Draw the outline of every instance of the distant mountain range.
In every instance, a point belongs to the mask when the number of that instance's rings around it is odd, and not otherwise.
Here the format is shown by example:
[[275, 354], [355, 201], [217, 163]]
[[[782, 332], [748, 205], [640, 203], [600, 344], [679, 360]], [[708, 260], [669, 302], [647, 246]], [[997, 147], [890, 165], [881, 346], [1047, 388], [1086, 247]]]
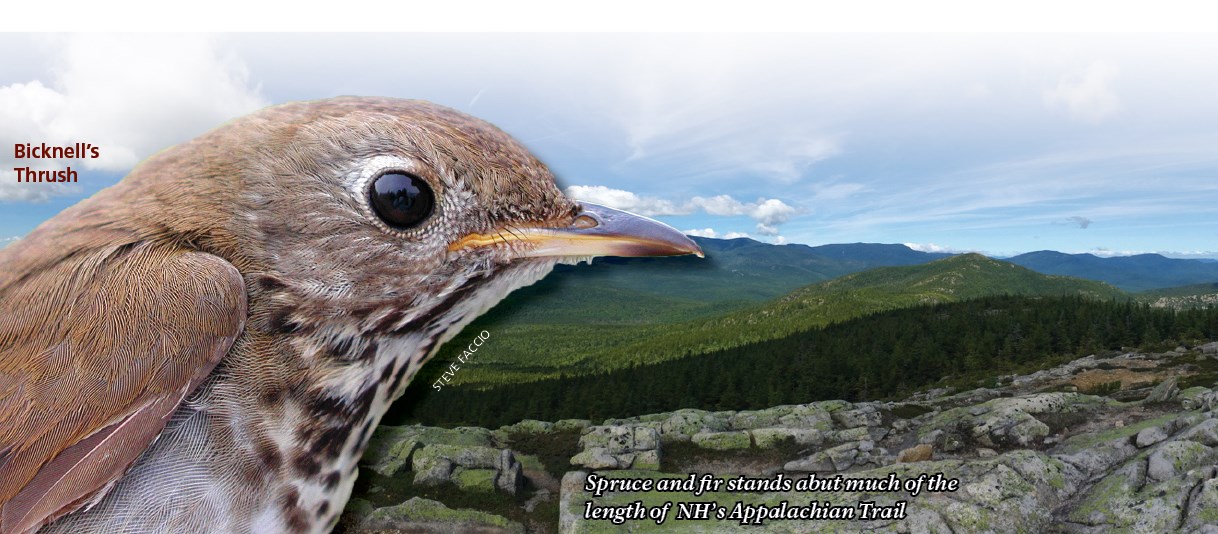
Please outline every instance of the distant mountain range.
[[562, 265], [539, 283], [515, 292], [488, 314], [495, 324], [514, 323], [518, 324], [671, 322], [715, 314], [782, 295], [798, 287], [877, 267], [921, 264], [948, 256], [944, 254], [919, 252], [903, 245], [862, 243], [818, 246], [768, 244], [745, 238], [721, 239], [694, 237], [706, 254], [705, 259], [689, 256], [670, 258], [599, 258], [589, 265], [572, 266]]
[[[603, 371], [685, 357], [776, 338], [881, 311], [924, 304], [953, 302], [988, 295], [1081, 295], [1102, 299], [1129, 299], [1128, 295], [1102, 282], [1039, 274], [1020, 266], [974, 254], [945, 257], [927, 263], [873, 268], [804, 286], [763, 302], [715, 306], [713, 300], [704, 300], [701, 306], [720, 310], [708, 316], [705, 309], [690, 317], [679, 318], [691, 301], [730, 294], [734, 280], [745, 286], [771, 266], [763, 256], [750, 263], [742, 256], [729, 253], [757, 245], [728, 242], [725, 249], [710, 248], [722, 243], [711, 243], [705, 249], [709, 258], [726, 249], [714, 268], [694, 272], [711, 291], [703, 292], [689, 282], [679, 283], [687, 293], [659, 293], [661, 286], [631, 285], [627, 278], [614, 278], [600, 271], [595, 285], [586, 280], [551, 287], [537, 299], [496, 310], [472, 324], [452, 345], [462, 347], [469, 332], [491, 331], [488, 350], [478, 352], [477, 364], [463, 367], [458, 383], [483, 385]], [[799, 256], [821, 269], [836, 262], [839, 270], [848, 261], [860, 266], [878, 262], [911, 261], [921, 254], [898, 245], [862, 246], [871, 255], [866, 259], [829, 259], [807, 252], [815, 247], [793, 248], [787, 252]], [[681, 273], [663, 272], [660, 262], [624, 261], [616, 267], [621, 271], [649, 270], [677, 280]], [[561, 320], [547, 321], [558, 312], [543, 307], [552, 303], [561, 304]], [[453, 355], [443, 352], [436, 358], [444, 362]]]
[[[516, 292], [490, 313], [493, 320], [520, 324], [597, 323], [611, 324], [673, 322], [714, 315], [781, 296], [803, 286], [878, 267], [917, 265], [947, 257], [951, 254], [921, 252], [899, 244], [854, 243], [813, 246], [795, 244], [773, 245], [746, 238], [722, 239], [694, 237], [706, 254], [706, 258], [599, 258], [590, 265], [557, 267], [554, 273], [536, 285]], [[1105, 282], [1129, 292], [1218, 282], [1218, 262], [1167, 258], [1157, 254], [1104, 258], [1093, 255], [1040, 251], [1004, 259], [1043, 274], [1067, 276]]]
[[1130, 256], [1100, 257], [1090, 254], [1068, 254], [1052, 251], [1039, 251], [1019, 255], [1006, 260], [1042, 273], [1077, 277], [1107, 282], [1124, 290], [1134, 292], [1188, 285], [1218, 282], [1218, 263], [1188, 259], [1168, 258], [1158, 254], [1143, 254]]
[[[481, 385], [530, 380], [566, 373], [571, 375], [683, 357], [781, 336], [874, 312], [932, 302], [948, 302], [995, 294], [1079, 294], [1107, 300], [1132, 298], [1125, 290], [1194, 285], [1137, 296], [1140, 301], [1175, 307], [1194, 307], [1214, 301], [1212, 284], [1218, 283], [1218, 263], [1171, 259], [1156, 255], [1112, 258], [1045, 252], [1026, 254], [1002, 261], [975, 254], [954, 255], [920, 252], [899, 244], [772, 245], [748, 239], [694, 238], [705, 250], [706, 258], [599, 258], [589, 265], [561, 266], [541, 282], [516, 292], [465, 329], [467, 333], [492, 332], [489, 348], [478, 353], [477, 364], [463, 367], [458, 382]], [[453, 348], [465, 345], [470, 334], [462, 334], [436, 357], [438, 361], [451, 361]]]

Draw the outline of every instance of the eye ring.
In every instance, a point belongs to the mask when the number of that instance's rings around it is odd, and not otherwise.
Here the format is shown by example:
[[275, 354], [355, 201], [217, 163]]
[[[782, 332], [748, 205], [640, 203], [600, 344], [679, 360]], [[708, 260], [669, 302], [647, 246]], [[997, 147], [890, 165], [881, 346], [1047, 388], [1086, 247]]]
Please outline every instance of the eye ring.
[[369, 205], [378, 218], [392, 229], [407, 230], [418, 227], [435, 212], [435, 194], [427, 181], [414, 174], [403, 171], [389, 170], [373, 179], [369, 188]]

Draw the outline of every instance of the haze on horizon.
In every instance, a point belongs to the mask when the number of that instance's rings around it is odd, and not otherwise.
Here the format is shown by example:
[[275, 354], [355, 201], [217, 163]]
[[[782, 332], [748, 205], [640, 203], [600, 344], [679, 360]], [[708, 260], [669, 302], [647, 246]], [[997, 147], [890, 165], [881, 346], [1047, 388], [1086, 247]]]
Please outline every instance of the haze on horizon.
[[0, 73], [0, 143], [92, 143], [104, 148], [100, 160], [69, 162], [83, 174], [75, 187], [15, 184], [13, 150], [0, 150], [0, 244], [19, 237], [62, 209], [115, 182], [141, 158], [267, 104], [348, 94], [424, 98], [485, 118], [519, 138], [553, 168], [574, 196], [650, 215], [699, 236], [746, 236], [773, 243], [902, 243], [927, 251], [980, 251], [998, 257], [1039, 250], [1106, 255], [1157, 252], [1176, 257], [1218, 257], [1218, 74], [1218, 35], [1090, 34], [843, 34], [459, 34], [105, 35], [0, 35], [0, 48], [31, 52], [7, 55]]

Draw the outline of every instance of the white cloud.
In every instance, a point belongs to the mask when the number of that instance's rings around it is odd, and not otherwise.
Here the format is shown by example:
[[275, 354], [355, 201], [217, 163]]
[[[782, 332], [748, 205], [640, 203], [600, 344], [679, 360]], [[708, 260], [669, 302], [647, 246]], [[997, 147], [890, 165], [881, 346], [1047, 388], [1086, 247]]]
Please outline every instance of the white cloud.
[[[708, 228], [684, 230], [683, 233], [691, 236], [722, 239], [753, 238], [750, 234], [743, 232], [738, 232], [734, 231], [721, 234], [713, 229], [708, 227]], [[784, 244], [785, 240], [782, 236], [778, 236], [775, 242], [779, 244]], [[777, 241], [783, 241], [780, 243]]]
[[792, 183], [798, 181], [814, 164], [842, 153], [839, 141], [833, 137], [809, 132], [798, 132], [775, 138], [766, 139], [764, 143], [738, 146], [734, 149], [721, 147], [712, 155], [727, 171], [742, 171], [766, 177], [782, 183]]
[[826, 125], [822, 113], [809, 120], [791, 120], [792, 113], [801, 113], [823, 85], [837, 85], [806, 65], [808, 58], [801, 55], [797, 42], [783, 42], [788, 38], [749, 38], [726, 41], [720, 37], [698, 36], [683, 38], [656, 36], [638, 36], [612, 46], [612, 55], [594, 63], [598, 72], [594, 76], [607, 78], [601, 89], [608, 92], [600, 99], [601, 113], [619, 128], [628, 153], [627, 162], [651, 161], [660, 164], [673, 159], [696, 162], [695, 174], [729, 176], [745, 175], [789, 184], [803, 178], [814, 164], [843, 152], [837, 132]]
[[720, 195], [713, 197], [693, 197], [690, 201], [691, 205], [702, 210], [707, 213], [713, 215], [724, 216], [745, 215], [748, 210], [748, 206], [728, 195]]
[[757, 232], [762, 235], [775, 236], [779, 233], [778, 226], [787, 222], [799, 213], [798, 209], [778, 199], [770, 198], [761, 198], [751, 203], [742, 202], [728, 195], [719, 195], [712, 197], [704, 197], [696, 196], [685, 202], [679, 203], [655, 197], [641, 196], [629, 191], [601, 186], [571, 186], [566, 189], [567, 196], [580, 200], [592, 202], [648, 216], [687, 215], [700, 211], [710, 215], [721, 216], [748, 216], [757, 222]]
[[780, 200], [776, 199], [762, 199], [756, 204], [750, 207], [750, 211], [749, 215], [761, 223], [768, 225], [778, 225], [786, 222], [798, 212], [795, 208], [786, 204]]
[[566, 189], [567, 196], [576, 199], [595, 203], [647, 216], [683, 215], [693, 212], [691, 207], [679, 207], [672, 202], [654, 197], [639, 196], [632, 192], [598, 185], [599, 186], [571, 186]]
[[[122, 172], [157, 150], [193, 137], [229, 119], [267, 105], [256, 86], [251, 86], [244, 63], [222, 52], [215, 40], [207, 36], [158, 34], [132, 35], [73, 34], [51, 43], [55, 51], [45, 79], [0, 86], [0, 146], [10, 147], [18, 143], [69, 145], [80, 142], [98, 145], [101, 158], [68, 161], [15, 159], [12, 150], [0, 151], [0, 169], [21, 166], [44, 169], [71, 167]], [[0, 200], [40, 201], [72, 190], [67, 187], [16, 183], [11, 170], [0, 184]]]
[[779, 230], [776, 226], [768, 225], [760, 222], [756, 224], [756, 230], [758, 234], [766, 236], [776, 236], [779, 234]]
[[970, 252], [979, 252], [974, 250], [966, 250], [953, 247], [940, 245], [933, 243], [902, 243], [906, 246], [913, 250], [922, 252], [933, 253], [945, 253], [954, 254]]
[[1218, 251], [1192, 250], [1181, 251], [1159, 250], [1115, 250], [1104, 247], [1096, 247], [1089, 250], [1074, 253], [1087, 253], [1106, 258], [1130, 256], [1146, 254], [1156, 254], [1171, 258], [1180, 259], [1218, 259]]
[[1122, 107], [1121, 101], [1112, 88], [1117, 71], [1116, 67], [1113, 63], [1104, 61], [1094, 61], [1081, 74], [1062, 78], [1056, 87], [1046, 90], [1043, 94], [1044, 101], [1051, 108], [1064, 107], [1072, 119], [1087, 122], [1098, 123], [1120, 111]]
[[1153, 253], [1148, 251], [1130, 250], [1113, 250], [1103, 247], [1097, 247], [1085, 252], [1100, 257], [1115, 257], [1130, 256], [1151, 253]]
[[709, 228], [697, 229], [692, 229], [684, 230], [683, 233], [690, 236], [702, 237], [711, 238], [716, 238], [720, 237], [718, 233], [713, 228]]
[[0, 238], [0, 249], [1, 249], [21, 239], [20, 237], [14, 236], [12, 237], [4, 238]]
[[763, 198], [754, 203], [744, 203], [728, 195], [719, 195], [714, 197], [693, 197], [688, 204], [705, 212], [712, 215], [726, 216], [745, 215], [769, 226], [785, 223], [800, 211], [778, 199], [767, 199]]

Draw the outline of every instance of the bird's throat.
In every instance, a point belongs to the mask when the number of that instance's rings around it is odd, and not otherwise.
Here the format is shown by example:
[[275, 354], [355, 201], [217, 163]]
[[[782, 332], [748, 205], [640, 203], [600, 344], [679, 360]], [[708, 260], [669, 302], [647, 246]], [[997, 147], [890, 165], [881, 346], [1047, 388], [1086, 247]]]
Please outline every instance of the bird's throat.
[[[446, 341], [512, 291], [541, 279], [553, 269], [554, 261], [532, 261], [509, 265], [491, 274], [471, 276], [435, 297], [426, 309], [375, 311], [360, 322], [333, 323], [298, 329], [282, 347], [283, 367], [289, 370], [278, 395], [267, 389], [256, 397], [265, 413], [251, 419], [263, 427], [250, 432], [260, 437], [245, 453], [258, 463], [277, 456], [282, 460], [267, 471], [278, 477], [281, 496], [276, 502], [289, 530], [304, 521], [316, 525], [333, 521], [348, 499], [357, 473], [358, 463], [378, 423], [416, 374]], [[238, 358], [237, 364], [252, 364], [256, 360]], [[230, 368], [232, 372], [257, 374], [253, 368], [242, 371]], [[239, 403], [251, 402], [244, 394]], [[336, 511], [331, 516], [319, 510]]]

